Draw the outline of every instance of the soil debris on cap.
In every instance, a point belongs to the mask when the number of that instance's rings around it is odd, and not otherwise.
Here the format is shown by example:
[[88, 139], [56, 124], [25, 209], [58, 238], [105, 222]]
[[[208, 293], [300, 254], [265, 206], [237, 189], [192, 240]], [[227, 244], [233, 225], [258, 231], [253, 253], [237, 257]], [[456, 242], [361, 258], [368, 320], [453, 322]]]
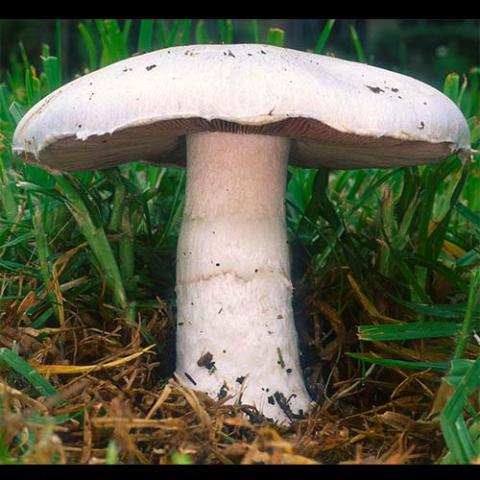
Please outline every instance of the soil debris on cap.
[[198, 367], [204, 367], [210, 370], [215, 367], [215, 362], [213, 362], [213, 355], [211, 352], [207, 352], [201, 356], [197, 362]]
[[383, 93], [385, 92], [382, 88], [378, 87], [368, 86], [370, 85], [365, 85], [366, 87], [374, 93], [379, 94], [379, 93]]

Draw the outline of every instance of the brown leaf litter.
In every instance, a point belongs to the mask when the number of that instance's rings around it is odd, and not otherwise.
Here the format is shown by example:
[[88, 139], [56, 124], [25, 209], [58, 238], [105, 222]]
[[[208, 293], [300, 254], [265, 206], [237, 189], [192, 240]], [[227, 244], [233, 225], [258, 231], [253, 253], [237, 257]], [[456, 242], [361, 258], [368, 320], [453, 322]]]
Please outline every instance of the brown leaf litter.
[[[358, 350], [357, 325], [398, 322], [395, 312], [380, 313], [371, 303], [353, 276], [349, 274], [350, 289], [345, 298], [319, 297], [317, 285], [313, 285], [305, 301], [307, 320], [299, 332], [302, 350], [310, 352], [304, 362], [307, 384], [319, 405], [304, 418], [296, 421], [289, 427], [275, 425], [263, 418], [252, 406], [227, 405], [228, 397], [218, 401], [192, 389], [173, 374], [173, 357], [162, 347], [173, 340], [174, 321], [163, 306], [138, 312], [144, 330], [125, 328], [122, 320], [112, 315], [113, 309], [105, 308], [98, 319], [78, 311], [65, 302], [64, 321], [60, 328], [31, 329], [25, 317], [26, 309], [40, 301], [30, 292], [20, 301], [3, 304], [0, 326], [0, 347], [14, 348], [56, 388], [59, 394], [50, 398], [41, 397], [27, 382], [4, 366], [0, 366], [0, 399], [3, 405], [0, 421], [4, 441], [11, 456], [22, 457], [23, 463], [105, 463], [113, 441], [118, 450], [118, 463], [171, 464], [176, 454], [182, 454], [194, 464], [373, 464], [437, 463], [445, 451], [437, 414], [448, 395], [437, 374], [427, 370], [421, 372], [368, 366], [364, 372], [359, 362], [344, 353]], [[425, 342], [383, 343], [365, 343], [371, 355], [413, 360], [444, 360], [451, 349], [451, 340], [437, 339], [425, 346]], [[35, 433], [33, 446], [27, 432]], [[154, 338], [159, 344], [153, 344], [145, 339]]]

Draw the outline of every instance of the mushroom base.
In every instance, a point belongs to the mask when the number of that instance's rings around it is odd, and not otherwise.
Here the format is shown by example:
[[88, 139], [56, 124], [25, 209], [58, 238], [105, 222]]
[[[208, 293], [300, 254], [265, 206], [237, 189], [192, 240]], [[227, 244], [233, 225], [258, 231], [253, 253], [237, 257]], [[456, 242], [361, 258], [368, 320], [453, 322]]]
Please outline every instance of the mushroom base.
[[184, 215], [177, 250], [177, 360], [176, 373], [194, 389], [205, 392], [215, 399], [230, 397], [227, 401], [253, 405], [267, 417], [282, 422], [291, 421], [306, 412], [311, 401], [305, 387], [299, 360], [298, 340], [293, 319], [289, 253], [286, 231], [284, 199], [288, 156], [290, 146], [289, 139], [258, 135], [222, 133], [195, 133], [187, 137], [187, 180]]

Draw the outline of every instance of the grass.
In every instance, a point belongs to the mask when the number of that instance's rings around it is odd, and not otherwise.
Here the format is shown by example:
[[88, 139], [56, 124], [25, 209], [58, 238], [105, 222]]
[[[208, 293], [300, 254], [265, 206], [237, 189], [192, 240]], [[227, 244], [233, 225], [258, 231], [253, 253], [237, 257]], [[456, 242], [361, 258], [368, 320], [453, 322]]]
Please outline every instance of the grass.
[[[311, 463], [478, 463], [480, 459], [479, 382], [480, 252], [480, 158], [460, 159], [453, 156], [436, 165], [388, 170], [341, 171], [289, 169], [287, 200], [288, 228], [292, 248], [295, 300], [305, 376], [312, 394], [321, 404], [312, 415], [287, 429], [265, 423], [258, 415], [240, 416], [239, 407], [227, 406], [194, 392], [171, 378], [173, 366], [175, 247], [183, 205], [184, 172], [134, 163], [102, 172], [55, 176], [11, 156], [11, 139], [16, 124], [31, 105], [65, 82], [59, 21], [54, 52], [44, 45], [38, 72], [23, 47], [0, 82], [0, 454], [0, 463]], [[216, 33], [209, 32], [201, 20], [141, 20], [136, 38], [132, 37], [132, 21], [99, 20], [78, 22], [78, 40], [83, 45], [86, 63], [78, 65], [78, 72], [91, 71], [137, 52], [196, 42], [235, 42], [235, 21], [218, 19]], [[478, 148], [480, 133], [479, 65], [467, 72], [451, 73], [444, 81], [444, 92], [463, 110], [469, 122], [474, 148]], [[251, 21], [251, 41], [283, 45], [286, 33], [278, 28], [262, 31], [260, 22]], [[317, 53], [328, 51], [328, 38], [335, 33], [335, 21], [328, 20], [311, 50]], [[369, 58], [352, 23], [350, 31], [358, 62]]]

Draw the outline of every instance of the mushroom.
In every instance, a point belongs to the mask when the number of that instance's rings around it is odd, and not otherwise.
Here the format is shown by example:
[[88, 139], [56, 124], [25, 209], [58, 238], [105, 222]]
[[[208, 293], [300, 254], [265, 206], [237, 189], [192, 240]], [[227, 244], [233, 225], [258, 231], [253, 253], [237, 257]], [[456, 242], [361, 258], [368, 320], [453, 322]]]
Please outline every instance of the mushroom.
[[231, 394], [230, 400], [255, 405], [266, 416], [286, 423], [307, 411], [311, 401], [303, 380], [291, 302], [292, 292], [284, 201], [288, 163], [307, 168], [325, 167], [346, 169], [407, 166], [434, 162], [455, 153], [468, 154], [471, 142], [466, 121], [454, 103], [437, 90], [415, 79], [379, 68], [334, 58], [266, 45], [238, 44], [234, 45], [193, 45], [164, 49], [118, 62], [63, 85], [32, 108], [21, 120], [14, 135], [13, 151], [28, 161], [55, 172], [100, 169], [131, 161], [187, 167], [187, 177], [184, 216], [178, 241], [176, 289], [177, 299], [177, 374], [197, 389], [219, 399]]

